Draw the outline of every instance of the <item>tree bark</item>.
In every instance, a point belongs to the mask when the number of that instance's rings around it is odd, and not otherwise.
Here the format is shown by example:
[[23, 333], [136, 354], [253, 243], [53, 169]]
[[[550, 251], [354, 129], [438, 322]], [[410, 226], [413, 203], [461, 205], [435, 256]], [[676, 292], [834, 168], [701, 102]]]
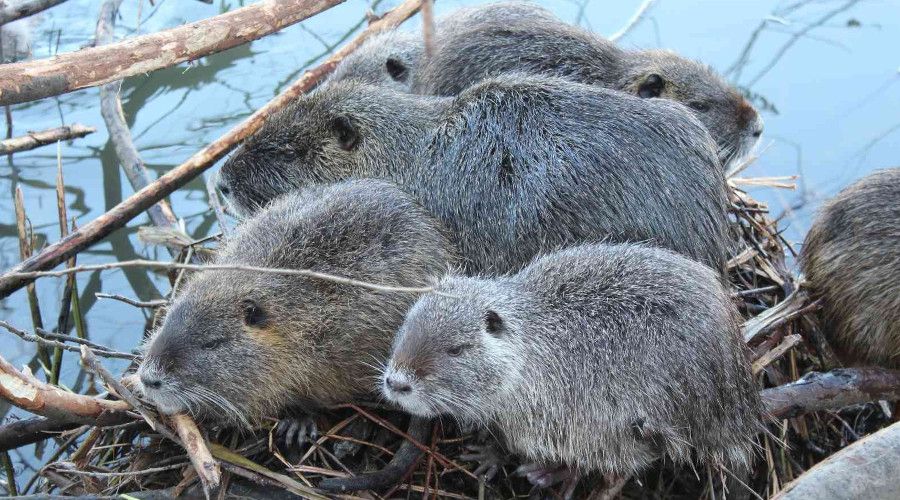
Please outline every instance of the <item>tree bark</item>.
[[280, 30], [344, 1], [340, 0], [266, 0], [224, 14], [164, 31], [127, 39], [118, 43], [71, 52], [47, 59], [9, 64], [0, 66], [0, 105], [20, 103], [91, 87], [171, 66], [240, 45]]
[[830, 409], [838, 409], [846, 406], [880, 400], [900, 400], [900, 371], [875, 368], [850, 368], [833, 370], [825, 373], [811, 372], [794, 382], [760, 392], [768, 413], [775, 418], [790, 418], [811, 412]]
[[0, 142], [0, 155], [8, 154], [30, 150], [62, 140], [69, 140], [83, 137], [96, 131], [94, 127], [85, 126], [80, 124], [74, 124], [72, 125], [59, 127], [35, 132], [31, 132], [24, 136], [7, 139]]
[[96, 219], [86, 224], [59, 241], [46, 247], [39, 253], [10, 269], [0, 277], [0, 298], [5, 297], [34, 280], [34, 277], [19, 277], [16, 273], [51, 269], [86, 248], [101, 240], [115, 230], [124, 226], [132, 219], [200, 174], [229, 152], [240, 142], [261, 128], [267, 117], [282, 109], [332, 71], [339, 62], [372, 35], [395, 27], [415, 13], [423, 0], [405, 0], [402, 4], [368, 26], [359, 36], [335, 53], [321, 65], [307, 72], [288, 88], [237, 126], [177, 167], [173, 169]]
[[835, 453], [813, 467], [785, 487], [773, 500], [796, 500], [815, 499], [819, 500], [868, 499], [900, 499], [900, 429], [900, 422], [890, 426], [866, 437]]

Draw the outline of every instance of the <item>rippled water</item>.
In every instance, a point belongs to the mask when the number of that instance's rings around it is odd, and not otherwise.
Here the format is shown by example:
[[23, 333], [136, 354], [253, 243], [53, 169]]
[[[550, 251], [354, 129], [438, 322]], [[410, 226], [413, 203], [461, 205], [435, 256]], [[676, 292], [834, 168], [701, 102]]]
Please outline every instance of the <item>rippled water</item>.
[[[752, 189], [753, 196], [771, 203], [773, 215], [783, 214], [789, 240], [801, 241], [816, 205], [848, 183], [872, 170], [900, 164], [900, 60], [894, 48], [900, 46], [900, 7], [896, 0], [843, 1], [658, 0], [645, 19], [620, 41], [627, 47], [664, 47], [711, 64], [752, 96], [767, 122], [759, 159], [742, 176], [802, 175], [798, 191]], [[361, 21], [369, 2], [351, 0], [309, 21], [247, 45], [188, 64], [125, 80], [122, 91], [123, 109], [141, 155], [154, 176], [174, 167], [265, 103], [305, 67], [314, 63]], [[60, 147], [69, 215], [84, 224], [133, 193], [114, 158], [99, 111], [99, 90], [92, 89], [12, 107], [13, 135], [77, 122], [97, 127], [99, 132]], [[7, 268], [19, 260], [12, 195], [18, 186], [24, 193], [26, 211], [41, 242], [59, 238], [54, 187], [57, 164], [56, 147], [49, 146], [0, 160], [0, 248], [0, 267]], [[94, 298], [99, 291], [150, 300], [169, 290], [166, 278], [144, 270], [79, 274], [78, 287], [91, 339], [127, 351], [138, 342], [147, 320], [144, 312], [122, 303]], [[91, 43], [100, 0], [70, 0], [15, 31], [30, 34], [35, 59], [74, 50]], [[116, 31], [118, 38], [156, 31], [217, 14], [244, 2], [217, 0], [211, 5], [189, 0], [156, 0], [155, 5], [124, 0]], [[605, 35], [622, 27], [641, 1], [538, 2], [565, 18]], [[135, 228], [148, 222], [145, 215], [79, 256], [79, 264], [158, 257], [158, 249], [144, 247], [136, 238]], [[199, 238], [218, 231], [199, 178], [170, 197], [173, 208], [192, 236]], [[36, 285], [46, 327], [55, 326], [63, 280], [44, 279]], [[25, 294], [21, 291], [0, 302], [0, 318], [27, 329], [32, 327]], [[0, 331], [0, 352], [17, 366], [31, 361], [35, 347]], [[61, 382], [74, 386], [80, 369], [73, 355], [67, 355]], [[438, 15], [477, 2], [441, 0], [435, 5]], [[396, 3], [385, 1], [375, 8], [379, 12]], [[418, 17], [404, 28], [417, 27]], [[8, 411], [0, 402], [0, 416]]]

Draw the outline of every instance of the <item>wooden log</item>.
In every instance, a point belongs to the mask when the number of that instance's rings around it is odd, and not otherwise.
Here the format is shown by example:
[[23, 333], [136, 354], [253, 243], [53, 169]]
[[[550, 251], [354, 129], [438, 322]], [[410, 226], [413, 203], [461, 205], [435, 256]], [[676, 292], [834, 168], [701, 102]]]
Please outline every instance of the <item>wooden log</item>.
[[34, 149], [46, 145], [55, 143], [58, 141], [69, 140], [83, 137], [96, 131], [96, 128], [74, 123], [73, 125], [58, 127], [36, 132], [30, 132], [26, 135], [0, 141], [0, 155], [10, 154]]
[[405, 0], [402, 4], [371, 24], [357, 37], [332, 55], [321, 65], [305, 73], [287, 89], [234, 128], [182, 164], [163, 175], [149, 185], [120, 203], [101, 216], [78, 229], [59, 241], [46, 247], [42, 251], [10, 269], [0, 277], [0, 298], [5, 297], [34, 280], [34, 276], [25, 278], [17, 273], [51, 269], [86, 248], [101, 240], [115, 230], [124, 226], [132, 219], [200, 174], [224, 156], [243, 140], [261, 128], [267, 117], [284, 108], [298, 96], [311, 88], [326, 75], [345, 57], [372, 35], [395, 27], [417, 12], [423, 0]]
[[[0, 8], [0, 26], [7, 23], [26, 17], [30, 16], [67, 1], [68, 0], [24, 0], [11, 5]], [[4, 3], [0, 1], [0, 6]]]
[[777, 387], [760, 391], [767, 412], [774, 418], [792, 418], [802, 414], [821, 410], [838, 409], [846, 406], [880, 400], [900, 400], [900, 371], [875, 368], [849, 368], [833, 370], [825, 373], [813, 372], [807, 374], [797, 381]]
[[218, 16], [159, 32], [131, 38], [118, 43], [71, 52], [50, 58], [4, 65], [0, 66], [0, 105], [20, 103], [91, 87], [168, 67], [240, 45], [280, 30], [340, 3], [345, 0], [265, 0]]
[[900, 499], [900, 423], [895, 423], [888, 427], [857, 441], [820, 462], [790, 483], [779, 493], [772, 500], [800, 500], [813, 499], [822, 500], [865, 499]]

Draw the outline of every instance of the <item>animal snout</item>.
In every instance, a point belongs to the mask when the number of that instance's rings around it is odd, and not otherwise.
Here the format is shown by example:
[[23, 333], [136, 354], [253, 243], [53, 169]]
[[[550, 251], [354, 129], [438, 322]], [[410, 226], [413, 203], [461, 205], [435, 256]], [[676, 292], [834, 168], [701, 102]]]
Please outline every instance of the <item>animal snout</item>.
[[386, 376], [385, 383], [387, 389], [398, 394], [408, 394], [412, 392], [412, 386], [406, 378], [399, 374], [394, 374]]
[[753, 137], [758, 138], [762, 135], [764, 127], [764, 123], [761, 117], [757, 113], [756, 119], [754, 120], [752, 132]]
[[163, 383], [161, 378], [153, 374], [142, 372], [139, 377], [141, 382], [145, 387], [153, 389], [158, 389], [162, 388]]

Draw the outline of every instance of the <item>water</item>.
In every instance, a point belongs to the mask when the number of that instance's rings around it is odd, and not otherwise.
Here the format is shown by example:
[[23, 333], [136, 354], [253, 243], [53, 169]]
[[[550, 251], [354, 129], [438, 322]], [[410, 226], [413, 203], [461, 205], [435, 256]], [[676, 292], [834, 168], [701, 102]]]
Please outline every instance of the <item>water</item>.
[[[900, 60], [892, 47], [900, 46], [900, 3], [896, 0], [843, 1], [658, 0], [645, 19], [619, 42], [629, 47], [665, 47], [710, 64], [753, 95], [766, 123], [759, 160], [742, 175], [749, 177], [803, 174], [798, 191], [751, 189], [753, 196], [770, 203], [775, 216], [783, 213], [787, 239], [801, 241], [816, 205], [842, 187], [876, 168], [897, 166], [900, 129]], [[311, 20], [255, 42], [199, 61], [126, 80], [122, 90], [123, 107], [136, 144], [153, 176], [167, 171], [216, 138], [260, 106], [360, 21], [369, 5], [364, 0], [351, 0]], [[76, 122], [97, 127], [98, 132], [60, 147], [69, 215], [84, 225], [132, 193], [107, 144], [97, 88], [12, 107], [14, 135]], [[56, 147], [49, 146], [0, 160], [0, 252], [0, 268], [7, 268], [19, 260], [12, 195], [17, 186], [23, 190], [26, 210], [41, 242], [59, 239], [54, 186], [57, 163]], [[118, 302], [94, 299], [97, 291], [148, 300], [158, 298], [169, 288], [167, 279], [145, 270], [79, 274], [78, 285], [90, 339], [126, 351], [138, 343], [148, 318], [143, 311]], [[32, 51], [37, 58], [75, 50], [91, 42], [100, 0], [71, 0], [47, 12], [30, 26]], [[157, 31], [214, 15], [243, 2], [218, 0], [211, 5], [189, 0], [156, 0], [156, 6], [125, 0], [117, 24], [116, 37]], [[607, 35], [621, 28], [641, 1], [574, 1], [540, 2], [563, 18]], [[135, 228], [148, 222], [142, 215], [121, 231], [78, 256], [81, 264], [140, 258], [168, 258], [154, 248], [145, 248], [136, 238]], [[169, 198], [190, 235], [199, 238], [219, 231], [198, 178]], [[64, 281], [44, 278], [36, 285], [46, 327], [55, 325]], [[32, 325], [24, 292], [0, 300], [0, 318], [27, 329]], [[0, 331], [0, 353], [18, 366], [31, 361], [35, 347]], [[61, 382], [73, 386], [80, 370], [74, 355], [66, 354]], [[435, 7], [439, 15], [460, 6], [480, 2], [440, 0]], [[113, 371], [125, 368], [122, 363], [108, 362]], [[375, 9], [380, 11], [397, 2], [385, 1]], [[8, 410], [0, 402], [0, 416]], [[416, 18], [405, 29], [417, 27]]]

